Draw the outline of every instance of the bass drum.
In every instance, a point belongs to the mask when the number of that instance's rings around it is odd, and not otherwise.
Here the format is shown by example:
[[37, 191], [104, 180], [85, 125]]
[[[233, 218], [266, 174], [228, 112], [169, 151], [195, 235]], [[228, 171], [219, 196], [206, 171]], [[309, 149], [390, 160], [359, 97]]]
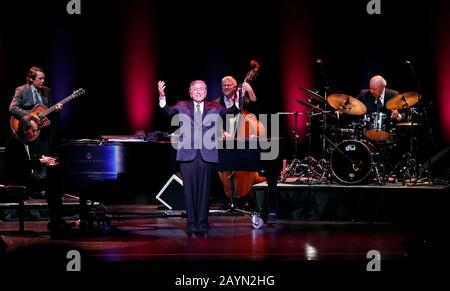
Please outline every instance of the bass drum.
[[337, 145], [332, 152], [331, 156], [330, 165], [332, 173], [341, 183], [348, 184], [357, 184], [366, 180], [370, 175], [372, 171], [373, 154], [375, 150], [373, 145], [367, 141], [351, 140], [345, 140]]

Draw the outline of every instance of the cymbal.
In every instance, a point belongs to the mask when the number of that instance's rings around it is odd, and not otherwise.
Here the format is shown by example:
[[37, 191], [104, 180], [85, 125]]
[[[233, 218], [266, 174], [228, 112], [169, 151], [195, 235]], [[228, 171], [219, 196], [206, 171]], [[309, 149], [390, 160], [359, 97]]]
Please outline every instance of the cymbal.
[[406, 107], [410, 107], [416, 104], [419, 100], [419, 94], [416, 92], [406, 92], [393, 96], [386, 104], [386, 108], [392, 110], [404, 109]]
[[367, 109], [365, 105], [361, 101], [356, 98], [349, 95], [341, 94], [333, 94], [328, 96], [327, 100], [328, 102], [334, 109], [339, 110], [346, 114], [353, 115], [362, 115], [366, 113]]
[[396, 126], [416, 126], [420, 125], [419, 123], [411, 122], [404, 122], [402, 123], [397, 123]]
[[312, 99], [314, 99], [316, 101], [323, 103], [325, 103], [326, 99], [320, 95], [313, 91], [306, 88], [300, 87], [299, 89], [304, 92], [305, 92], [306, 95]]
[[306, 101], [299, 100], [297, 99], [296, 101], [301, 104], [305, 106], [314, 110], [316, 110], [321, 112], [325, 111], [323, 109], [318, 106], [312, 104]]

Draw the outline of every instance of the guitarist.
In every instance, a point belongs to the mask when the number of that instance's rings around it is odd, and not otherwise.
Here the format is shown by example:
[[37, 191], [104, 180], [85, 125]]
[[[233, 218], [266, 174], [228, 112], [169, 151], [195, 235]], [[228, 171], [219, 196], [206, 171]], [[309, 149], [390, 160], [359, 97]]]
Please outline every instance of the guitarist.
[[[44, 86], [45, 80], [45, 74], [43, 69], [39, 67], [33, 66], [29, 70], [26, 77], [26, 84], [16, 88], [15, 94], [10, 104], [9, 111], [12, 116], [19, 120], [37, 105], [42, 104], [48, 107], [51, 106], [51, 91], [49, 87]], [[58, 157], [58, 144], [54, 130], [51, 126], [41, 127], [39, 138], [30, 143], [30, 154], [31, 158], [38, 158], [44, 155]], [[55, 105], [55, 111], [58, 112], [63, 108], [63, 104], [59, 103]], [[44, 166], [39, 173], [38, 171], [36, 175], [46, 176], [46, 170]]]
[[[19, 120], [25, 115], [27, 114], [27, 111], [32, 109], [35, 105], [42, 104], [48, 107], [52, 106], [51, 105], [51, 91], [49, 87], [44, 86], [45, 80], [45, 74], [42, 68], [34, 66], [30, 68], [27, 74], [26, 80], [26, 84], [16, 88], [15, 95], [12, 100], [9, 110], [12, 115]], [[56, 111], [60, 111], [62, 108], [64, 106], [60, 103], [55, 106], [56, 107]]]

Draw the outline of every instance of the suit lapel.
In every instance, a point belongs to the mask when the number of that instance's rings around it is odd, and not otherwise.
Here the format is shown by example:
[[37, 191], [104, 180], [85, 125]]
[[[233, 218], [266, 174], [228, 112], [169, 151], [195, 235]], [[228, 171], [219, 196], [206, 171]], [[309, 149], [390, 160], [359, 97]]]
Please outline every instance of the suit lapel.
[[34, 101], [32, 92], [31, 87], [30, 85], [27, 85], [27, 87], [25, 91], [26, 99], [29, 100], [30, 104], [34, 104]]
[[187, 101], [186, 100], [186, 105], [189, 111], [189, 114], [192, 118], [194, 115], [194, 108], [193, 101], [191, 100]]
[[44, 89], [40, 92], [43, 104], [47, 106], [50, 104], [50, 100], [49, 91], [48, 89]]
[[202, 115], [202, 119], [205, 117], [209, 109], [208, 103], [206, 101], [202, 102], [204, 103], [204, 106]]

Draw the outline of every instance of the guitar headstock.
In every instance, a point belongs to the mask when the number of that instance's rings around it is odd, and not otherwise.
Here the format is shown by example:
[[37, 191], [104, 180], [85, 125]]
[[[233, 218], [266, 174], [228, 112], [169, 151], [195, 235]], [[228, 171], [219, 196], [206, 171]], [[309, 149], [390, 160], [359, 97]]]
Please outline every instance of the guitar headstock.
[[86, 91], [82, 88], [78, 88], [80, 89], [75, 90], [72, 94], [74, 98], [77, 98], [86, 94]]
[[246, 76], [245, 81], [251, 81], [256, 75], [259, 69], [259, 63], [255, 60], [251, 60], [250, 65], [252, 69], [248, 72]]

